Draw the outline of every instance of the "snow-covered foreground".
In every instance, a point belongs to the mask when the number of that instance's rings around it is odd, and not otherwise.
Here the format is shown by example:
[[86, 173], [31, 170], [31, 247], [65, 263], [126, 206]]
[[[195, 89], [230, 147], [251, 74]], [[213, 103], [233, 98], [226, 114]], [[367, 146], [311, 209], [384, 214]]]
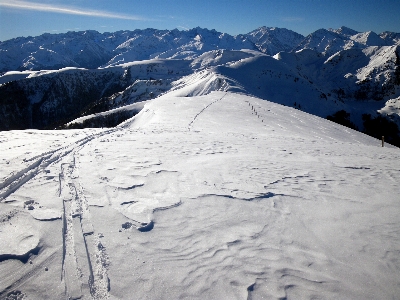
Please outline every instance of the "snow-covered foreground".
[[400, 297], [400, 150], [387, 144], [382, 149], [380, 141], [301, 111], [258, 99], [232, 93], [215, 92], [206, 96], [192, 97], [173, 97], [166, 95], [148, 103], [138, 115], [117, 128], [73, 131], [17, 131], [0, 133], [0, 198], [0, 299], [20, 299], [231, 299], [394, 299]]

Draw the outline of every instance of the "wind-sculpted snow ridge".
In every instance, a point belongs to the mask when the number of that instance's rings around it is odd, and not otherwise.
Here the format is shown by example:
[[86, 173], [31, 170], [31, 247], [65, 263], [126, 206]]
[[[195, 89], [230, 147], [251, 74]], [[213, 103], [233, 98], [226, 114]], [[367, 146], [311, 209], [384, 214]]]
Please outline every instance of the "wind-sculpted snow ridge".
[[[400, 266], [398, 255], [400, 244], [400, 205], [398, 200], [400, 176], [400, 153], [398, 149], [361, 133], [298, 110], [253, 97], [227, 92], [212, 92], [205, 96], [187, 97], [164, 95], [147, 103], [139, 114], [113, 129], [88, 129], [76, 131], [13, 131], [0, 133], [2, 152], [1, 163], [0, 274], [0, 299], [10, 299], [260, 299], [394, 299], [399, 294]], [[54, 218], [35, 218], [35, 212], [54, 212]]]

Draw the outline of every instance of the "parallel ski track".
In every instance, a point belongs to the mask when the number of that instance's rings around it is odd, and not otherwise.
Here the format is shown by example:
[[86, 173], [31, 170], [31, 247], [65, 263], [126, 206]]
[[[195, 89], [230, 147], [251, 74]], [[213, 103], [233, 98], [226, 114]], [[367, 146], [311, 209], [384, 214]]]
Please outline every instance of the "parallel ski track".
[[81, 186], [79, 182], [79, 168], [76, 155], [77, 151], [68, 157], [68, 163], [61, 163], [60, 182], [60, 196], [63, 202], [63, 246], [62, 279], [65, 284], [66, 295], [68, 299], [79, 299], [91, 295], [93, 299], [104, 299], [109, 298], [109, 281], [106, 264], [107, 256], [105, 249], [95, 235], [88, 204]]
[[84, 298], [101, 299], [109, 298], [110, 283], [107, 273], [108, 256], [105, 248], [101, 243], [98, 237], [94, 235], [94, 230], [87, 201], [82, 187], [79, 181], [79, 159], [77, 153], [89, 142], [97, 138], [122, 130], [121, 128], [115, 128], [90, 135], [66, 146], [40, 154], [26, 161], [32, 162], [29, 166], [18, 171], [7, 178], [0, 185], [0, 202], [10, 196], [26, 183], [45, 170], [49, 165], [59, 163], [60, 167], [59, 178], [59, 196], [63, 204], [63, 228], [62, 233], [63, 249], [61, 281], [65, 283], [65, 293], [66, 299], [80, 299]]
[[92, 140], [106, 135], [122, 129], [119, 128], [115, 128], [105, 131], [85, 137], [69, 145], [50, 151], [41, 154], [24, 161], [34, 161], [27, 167], [22, 169], [11, 175], [2, 182], [0, 184], [0, 202], [11, 195], [27, 182], [35, 177], [50, 165], [59, 162], [64, 157], [71, 153], [71, 152], [76, 151], [77, 147], [80, 147]]

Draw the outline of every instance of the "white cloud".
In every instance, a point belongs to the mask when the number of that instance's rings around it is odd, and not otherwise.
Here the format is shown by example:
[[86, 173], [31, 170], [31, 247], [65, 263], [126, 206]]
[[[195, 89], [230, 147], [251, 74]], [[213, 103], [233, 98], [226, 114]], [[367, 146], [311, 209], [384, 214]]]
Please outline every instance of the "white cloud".
[[0, 0], [0, 7], [4, 7], [25, 10], [32, 10], [46, 12], [51, 12], [64, 14], [79, 15], [96, 17], [111, 18], [117, 19], [136, 20], [145, 20], [145, 18], [139, 16], [129, 15], [122, 14], [99, 10], [92, 10], [84, 8], [65, 6], [55, 5], [24, 1], [14, 0], [12, 1]]

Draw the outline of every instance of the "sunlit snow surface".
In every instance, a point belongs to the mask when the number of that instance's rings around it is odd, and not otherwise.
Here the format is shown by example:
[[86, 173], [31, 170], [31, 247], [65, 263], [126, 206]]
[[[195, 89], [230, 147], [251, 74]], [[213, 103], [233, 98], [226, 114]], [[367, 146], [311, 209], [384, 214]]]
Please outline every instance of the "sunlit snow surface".
[[149, 102], [138, 115], [117, 128], [73, 131], [22, 131], [0, 132], [1, 163], [0, 204], [0, 298], [41, 299], [105, 299], [394, 299], [400, 297], [400, 150], [363, 134], [297, 110], [262, 100], [232, 93], [215, 92], [202, 97], [172, 97], [167, 95]]

